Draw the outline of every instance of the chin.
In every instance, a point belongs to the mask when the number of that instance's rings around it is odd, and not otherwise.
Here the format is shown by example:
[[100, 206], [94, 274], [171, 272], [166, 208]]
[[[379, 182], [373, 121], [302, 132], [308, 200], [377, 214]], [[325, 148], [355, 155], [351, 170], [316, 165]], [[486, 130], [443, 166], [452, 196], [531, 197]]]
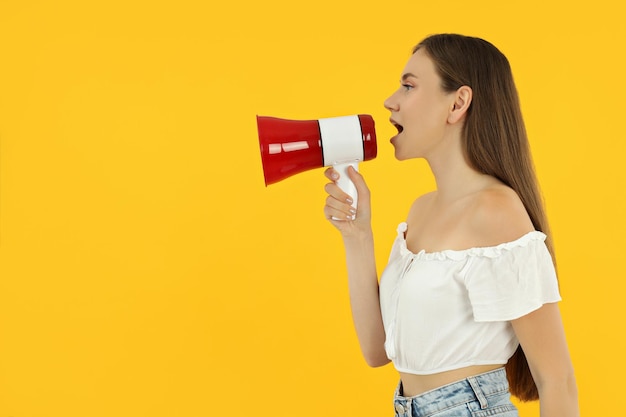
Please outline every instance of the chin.
[[400, 151], [396, 148], [394, 155], [397, 161], [402, 161], [414, 159], [424, 158], [425, 157], [415, 152], [404, 153]]
[[396, 150], [395, 154], [394, 154], [396, 159], [399, 161], [403, 161], [410, 158], [407, 157], [407, 156], [400, 153]]

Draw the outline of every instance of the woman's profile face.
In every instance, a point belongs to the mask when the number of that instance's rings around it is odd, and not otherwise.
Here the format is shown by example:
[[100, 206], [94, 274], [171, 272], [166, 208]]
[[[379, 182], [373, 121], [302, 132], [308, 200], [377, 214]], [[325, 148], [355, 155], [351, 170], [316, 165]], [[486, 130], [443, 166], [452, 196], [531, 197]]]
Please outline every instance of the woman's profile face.
[[398, 134], [392, 138], [391, 142], [395, 149], [395, 157], [400, 160], [419, 157], [426, 157], [431, 153], [446, 135], [448, 112], [454, 105], [454, 95], [443, 91], [441, 87], [441, 80], [431, 59], [423, 49], [419, 49], [408, 61], [402, 73], [400, 81], [400, 86], [384, 103], [385, 107], [392, 112], [390, 120], [398, 130]]

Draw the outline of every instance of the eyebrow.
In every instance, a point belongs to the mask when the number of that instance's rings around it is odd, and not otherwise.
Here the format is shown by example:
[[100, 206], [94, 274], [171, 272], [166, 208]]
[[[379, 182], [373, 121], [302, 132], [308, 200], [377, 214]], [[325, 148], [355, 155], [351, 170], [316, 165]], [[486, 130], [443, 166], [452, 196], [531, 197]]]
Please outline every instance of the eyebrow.
[[401, 81], [405, 81], [406, 79], [411, 77], [415, 78], [419, 78], [417, 76], [411, 73], [404, 73], [401, 78]]

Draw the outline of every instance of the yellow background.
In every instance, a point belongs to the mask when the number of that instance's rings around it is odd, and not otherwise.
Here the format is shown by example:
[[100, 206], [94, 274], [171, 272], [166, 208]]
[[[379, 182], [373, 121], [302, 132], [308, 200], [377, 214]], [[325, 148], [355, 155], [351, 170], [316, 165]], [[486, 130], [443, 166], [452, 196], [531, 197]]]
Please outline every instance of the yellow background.
[[[616, 1], [573, 2], [523, 1], [372, 2], [320, 0], [308, 3], [280, 0], [238, 2], [172, 1], [72, 1], [0, 0], [0, 417], [245, 416], [389, 416], [397, 375], [391, 366], [370, 370], [361, 358], [350, 317], [342, 247], [338, 234], [323, 218], [323, 170], [310, 171], [265, 189], [257, 140], [255, 114], [304, 119], [369, 112], [377, 122], [379, 157], [360, 166], [372, 189], [378, 268], [383, 269], [397, 223], [402, 221], [412, 199], [434, 186], [424, 161], [395, 162], [388, 138], [394, 133], [381, 102], [393, 91], [412, 46], [426, 35], [438, 32], [456, 32], [485, 37], [510, 57], [556, 242], [563, 299], [561, 306], [577, 376], [582, 415], [619, 414], [624, 372], [624, 238], [626, 234], [624, 108], [624, 16]], [[523, 416], [539, 416], [536, 403], [520, 407]]]

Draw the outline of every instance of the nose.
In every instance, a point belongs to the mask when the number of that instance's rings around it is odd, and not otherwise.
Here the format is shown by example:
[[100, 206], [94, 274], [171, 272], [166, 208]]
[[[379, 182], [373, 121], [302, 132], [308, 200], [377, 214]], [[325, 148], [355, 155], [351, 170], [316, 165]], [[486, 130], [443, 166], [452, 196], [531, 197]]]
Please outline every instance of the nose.
[[387, 110], [392, 111], [397, 111], [399, 107], [397, 102], [395, 99], [395, 93], [394, 93], [384, 101], [384, 106]]

